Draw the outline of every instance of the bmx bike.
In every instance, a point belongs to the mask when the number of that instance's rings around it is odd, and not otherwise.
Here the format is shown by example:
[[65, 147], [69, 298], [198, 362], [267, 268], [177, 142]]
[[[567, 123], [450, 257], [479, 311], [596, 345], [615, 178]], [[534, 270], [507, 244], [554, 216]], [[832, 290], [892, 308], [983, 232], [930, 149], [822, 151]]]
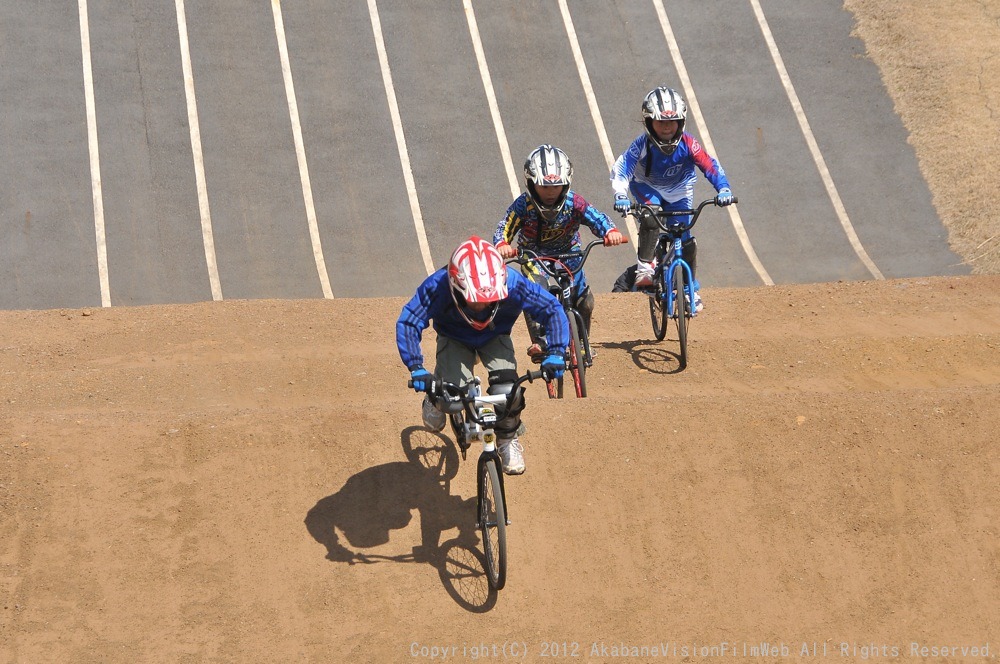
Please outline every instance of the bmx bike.
[[[582, 270], [591, 250], [596, 246], [604, 244], [602, 239], [591, 241], [584, 249], [549, 255], [541, 255], [532, 250], [520, 249], [516, 258], [507, 261], [519, 264], [528, 268], [536, 267], [547, 278], [549, 292], [555, 296], [562, 306], [569, 322], [570, 340], [566, 350], [566, 369], [573, 381], [577, 398], [587, 397], [586, 372], [593, 364], [593, 355], [590, 343], [588, 330], [583, 317], [576, 304], [581, 293], [578, 292], [576, 278]], [[564, 394], [564, 377], [547, 382], [547, 390], [550, 398], [562, 398]], [[581, 259], [575, 268], [569, 268], [567, 262], [577, 258]]]
[[[695, 284], [691, 266], [683, 257], [682, 237], [696, 224], [703, 209], [709, 204], [718, 205], [718, 197], [703, 200], [695, 209], [663, 210], [658, 206], [633, 202], [626, 214], [631, 214], [640, 220], [647, 215], [655, 220], [661, 231], [654, 249], [655, 266], [652, 286], [638, 289], [648, 295], [651, 322], [656, 341], [662, 341], [665, 337], [669, 319], [673, 320], [676, 326], [679, 344], [679, 363], [681, 370], [687, 366], [688, 359], [687, 344], [690, 319], [698, 314], [693, 307], [695, 300]], [[680, 217], [690, 217], [685, 220], [675, 221]], [[737, 203], [734, 197], [732, 204]]]
[[548, 371], [528, 371], [514, 382], [508, 394], [483, 394], [480, 388], [480, 379], [476, 377], [464, 387], [445, 381], [431, 380], [425, 391], [446, 412], [464, 461], [468, 448], [475, 442], [482, 442], [482, 451], [477, 462], [477, 512], [476, 521], [483, 543], [488, 581], [491, 588], [499, 590], [505, 586], [507, 574], [507, 545], [506, 528], [509, 523], [501, 461], [496, 445], [495, 424], [523, 390], [522, 384], [540, 378], [549, 380]]

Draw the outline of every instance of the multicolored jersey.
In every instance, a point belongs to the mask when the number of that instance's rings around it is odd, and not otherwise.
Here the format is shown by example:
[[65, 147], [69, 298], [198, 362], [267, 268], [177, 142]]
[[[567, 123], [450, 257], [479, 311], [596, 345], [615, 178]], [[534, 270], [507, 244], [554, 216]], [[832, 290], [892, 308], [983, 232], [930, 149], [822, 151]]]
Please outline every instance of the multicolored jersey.
[[635, 200], [640, 203], [659, 205], [669, 208], [671, 204], [680, 203], [675, 209], [690, 208], [697, 176], [695, 169], [696, 165], [717, 191], [730, 187], [725, 172], [716, 159], [707, 153], [692, 135], [684, 132], [675, 150], [671, 155], [666, 155], [650, 142], [646, 134], [640, 134], [617, 160], [612, 168], [611, 181], [615, 194], [626, 194], [630, 192]]
[[[571, 190], [567, 194], [562, 210], [551, 221], [543, 218], [527, 193], [522, 193], [509, 207], [504, 217], [498, 224], [493, 237], [493, 244], [498, 247], [504, 244], [512, 244], [517, 235], [519, 248], [530, 250], [541, 256], [550, 256], [581, 250], [580, 226], [587, 226], [597, 238], [604, 238], [607, 233], [617, 228], [608, 216], [587, 202], [582, 196]], [[582, 292], [587, 283], [582, 271], [576, 274], [578, 290]], [[565, 260], [566, 266], [575, 271], [580, 263], [580, 259]]]
[[[509, 335], [521, 312], [525, 311], [546, 328], [549, 352], [562, 355], [569, 341], [569, 325], [562, 306], [554, 296], [508, 266], [507, 271], [508, 297], [502, 300], [491, 325], [481, 331], [474, 330], [462, 317], [453, 298], [446, 268], [439, 269], [422, 282], [412, 299], [403, 307], [396, 326], [396, 339], [400, 356], [405, 366], [410, 370], [422, 365], [424, 360], [420, 344], [423, 330], [433, 321], [433, 328], [438, 335], [454, 339], [476, 350], [499, 336]], [[475, 314], [467, 312], [469, 316], [475, 318]]]

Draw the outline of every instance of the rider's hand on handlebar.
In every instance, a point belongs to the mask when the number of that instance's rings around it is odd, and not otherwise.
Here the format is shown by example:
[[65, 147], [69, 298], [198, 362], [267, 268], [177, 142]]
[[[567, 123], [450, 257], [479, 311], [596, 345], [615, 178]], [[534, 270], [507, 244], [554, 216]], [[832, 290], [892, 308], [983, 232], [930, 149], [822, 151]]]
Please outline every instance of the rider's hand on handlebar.
[[625, 194], [615, 194], [615, 211], [622, 215], [624, 217], [628, 210], [630, 203], [631, 203], [628, 198]]
[[544, 358], [541, 364], [541, 371], [552, 379], [557, 379], [562, 377], [565, 367], [565, 361], [563, 356], [556, 354], [550, 354]]
[[411, 380], [412, 388], [418, 392], [426, 392], [434, 379], [433, 375], [421, 366], [416, 368], [411, 371]]
[[617, 246], [623, 243], [625, 239], [621, 232], [616, 229], [611, 229], [604, 237], [604, 246]]
[[718, 194], [715, 199], [718, 206], [727, 206], [732, 204], [734, 199], [733, 195], [730, 189], [724, 188], [719, 190]]
[[500, 242], [496, 247], [497, 251], [501, 256], [505, 260], [517, 257], [517, 251], [515, 247], [506, 242]]

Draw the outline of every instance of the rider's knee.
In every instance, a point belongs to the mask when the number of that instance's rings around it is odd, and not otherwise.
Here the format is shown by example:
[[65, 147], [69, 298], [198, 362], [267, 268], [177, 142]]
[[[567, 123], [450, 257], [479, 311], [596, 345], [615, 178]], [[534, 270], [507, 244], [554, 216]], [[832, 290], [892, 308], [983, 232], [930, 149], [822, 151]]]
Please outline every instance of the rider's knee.
[[[511, 369], [490, 371], [488, 378], [489, 386], [487, 392], [492, 395], [510, 395], [518, 376], [516, 371]], [[519, 415], [524, 408], [524, 387], [518, 387], [515, 395], [510, 397], [509, 407], [504, 414], [504, 422], [509, 421], [515, 428], [519, 422]]]
[[517, 372], [512, 369], [502, 369], [489, 372], [488, 379], [489, 386], [487, 391], [489, 395], [509, 394], [514, 384], [518, 378]]

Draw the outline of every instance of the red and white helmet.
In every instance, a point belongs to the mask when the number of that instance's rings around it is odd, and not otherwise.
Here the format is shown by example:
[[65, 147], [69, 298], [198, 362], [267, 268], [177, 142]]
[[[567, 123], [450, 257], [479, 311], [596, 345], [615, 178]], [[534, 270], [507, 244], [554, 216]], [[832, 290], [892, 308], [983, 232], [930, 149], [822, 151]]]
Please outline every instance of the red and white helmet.
[[[499, 307], [499, 302], [508, 296], [506, 267], [503, 259], [493, 245], [477, 236], [473, 236], [458, 246], [451, 257], [448, 268], [448, 275], [452, 296], [460, 313], [469, 325], [478, 330], [483, 330], [491, 323]], [[471, 319], [465, 311], [465, 305], [472, 303], [493, 303], [492, 311], [485, 321]]]

